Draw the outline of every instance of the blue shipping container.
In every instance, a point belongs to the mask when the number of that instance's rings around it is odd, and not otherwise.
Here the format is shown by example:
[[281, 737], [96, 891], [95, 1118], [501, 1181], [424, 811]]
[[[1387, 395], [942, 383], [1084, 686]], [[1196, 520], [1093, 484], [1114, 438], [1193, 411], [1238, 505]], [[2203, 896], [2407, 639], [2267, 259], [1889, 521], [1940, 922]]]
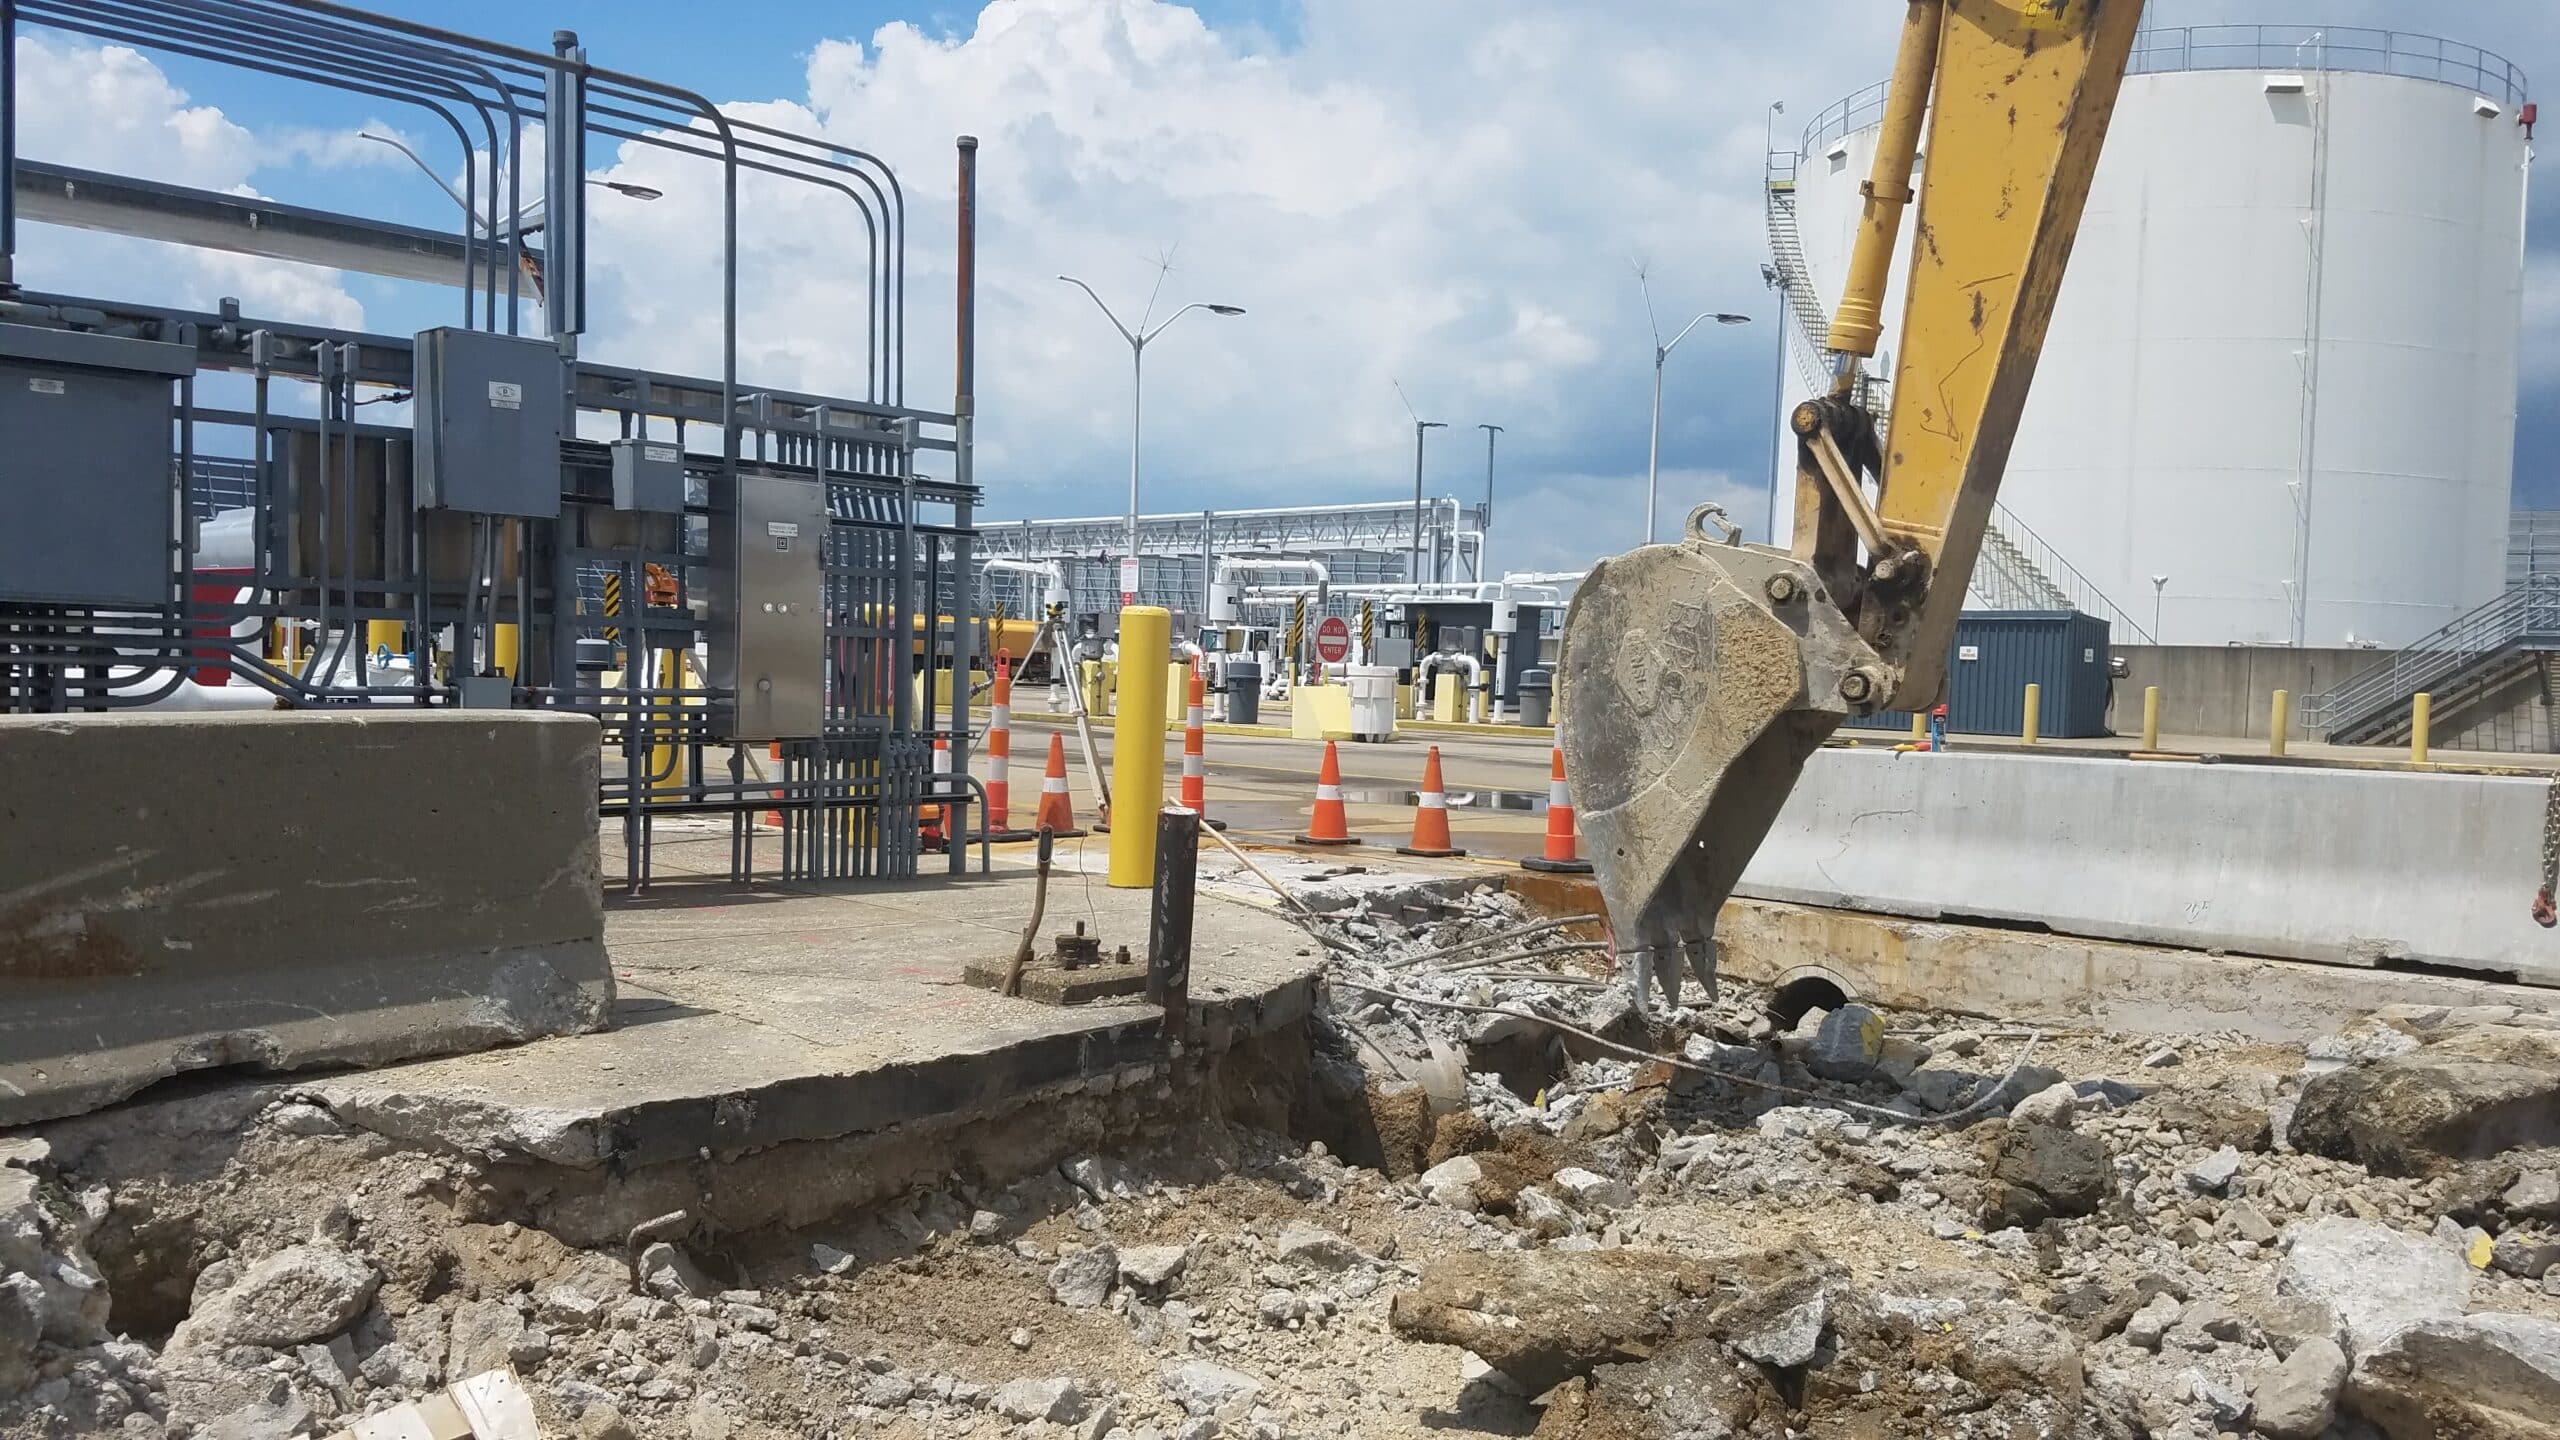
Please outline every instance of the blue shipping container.
[[[2039, 733], [2052, 738], [2082, 738], [2109, 735], [2110, 638], [2107, 621], [2074, 611], [1968, 611], [1961, 614], [1949, 659], [1948, 728], [1951, 733], [2016, 736], [2023, 729], [2025, 685], [2040, 685]], [[1909, 712], [1886, 712], [1847, 721], [1843, 728], [1910, 732]]]

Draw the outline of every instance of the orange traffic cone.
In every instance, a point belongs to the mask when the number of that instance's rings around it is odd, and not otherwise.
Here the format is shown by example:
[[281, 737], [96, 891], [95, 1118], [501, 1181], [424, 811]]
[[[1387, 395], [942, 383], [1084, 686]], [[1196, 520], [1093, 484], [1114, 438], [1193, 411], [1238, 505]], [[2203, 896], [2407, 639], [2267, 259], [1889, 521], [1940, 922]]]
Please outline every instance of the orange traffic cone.
[[1040, 800], [1035, 819], [1035, 829], [1049, 830], [1055, 838], [1077, 837], [1085, 833], [1075, 821], [1066, 773], [1065, 749], [1062, 734], [1052, 733], [1050, 740]]
[[1199, 815], [1203, 824], [1221, 830], [1226, 828], [1224, 822], [1208, 818], [1205, 812], [1205, 720], [1206, 698], [1205, 678], [1196, 659], [1190, 675], [1179, 797], [1180, 806]]
[[1578, 856], [1576, 824], [1560, 746], [1551, 748], [1551, 774], [1547, 826], [1543, 855], [1524, 858], [1520, 863], [1524, 868], [1547, 873], [1591, 873], [1593, 866]]
[[1343, 800], [1336, 742], [1328, 740], [1321, 763], [1310, 832], [1296, 836], [1300, 844], [1324, 846], [1342, 846], [1362, 843], [1348, 833], [1346, 812]]
[[1032, 838], [1035, 832], [1015, 829], [1010, 823], [1009, 767], [1010, 749], [1012, 678], [1009, 652], [1000, 648], [996, 656], [987, 744], [986, 798], [980, 838], [992, 841], [1012, 841]]
[[1418, 795], [1410, 844], [1396, 848], [1399, 854], [1431, 858], [1464, 856], [1465, 850], [1453, 848], [1438, 746], [1428, 748], [1421, 786]]

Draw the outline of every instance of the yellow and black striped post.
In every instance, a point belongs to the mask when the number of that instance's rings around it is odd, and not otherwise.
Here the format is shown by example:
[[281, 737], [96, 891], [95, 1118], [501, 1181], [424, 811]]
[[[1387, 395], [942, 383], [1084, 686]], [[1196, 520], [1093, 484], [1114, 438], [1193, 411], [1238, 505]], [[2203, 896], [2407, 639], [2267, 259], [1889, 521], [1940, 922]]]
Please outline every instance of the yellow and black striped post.
[[1307, 597], [1303, 594], [1295, 598], [1286, 636], [1288, 664], [1293, 683], [1302, 672], [1304, 640], [1308, 606]]
[[[618, 617], [622, 609], [622, 589], [620, 572], [616, 570], [606, 573], [603, 583], [602, 613], [607, 617]], [[619, 627], [608, 625], [602, 629], [602, 637], [608, 645], [619, 644]]]
[[1374, 602], [1363, 599], [1359, 607], [1359, 651], [1363, 665], [1373, 663], [1374, 619]]

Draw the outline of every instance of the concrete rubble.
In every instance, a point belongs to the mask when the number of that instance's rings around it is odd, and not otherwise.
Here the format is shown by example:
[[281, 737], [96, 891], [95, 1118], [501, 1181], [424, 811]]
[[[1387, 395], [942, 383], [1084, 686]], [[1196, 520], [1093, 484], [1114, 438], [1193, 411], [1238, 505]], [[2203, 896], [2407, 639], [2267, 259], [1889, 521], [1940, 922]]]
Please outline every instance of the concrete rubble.
[[1224, 1074], [1182, 1128], [1114, 1137], [1030, 1174], [949, 1173], [893, 1200], [748, 1234], [699, 1224], [673, 1191], [579, 1245], [533, 1223], [531, 1180], [468, 1150], [377, 1134], [280, 1080], [151, 1099], [0, 1142], [0, 1435], [319, 1438], [488, 1370], [519, 1376], [548, 1437], [986, 1436], [1137, 1440], [1318, 1437], [1995, 1436], [2440, 1440], [2560, 1434], [2560, 1155], [2516, 1107], [2474, 1101], [2560, 1083], [2560, 1018], [2536, 1012], [2379, 1014], [2313, 1047], [2187, 1034], [2160, 1065], [2161, 1037], [2059, 1032], [1997, 1017], [1884, 1010], [1834, 997], [1808, 1010], [1738, 983], [1646, 1015], [1603, 981], [1600, 952], [1484, 884], [1299, 865], [1285, 877], [1325, 898], [1306, 943], [1331, 957], [1304, 1058], [1266, 1074]]

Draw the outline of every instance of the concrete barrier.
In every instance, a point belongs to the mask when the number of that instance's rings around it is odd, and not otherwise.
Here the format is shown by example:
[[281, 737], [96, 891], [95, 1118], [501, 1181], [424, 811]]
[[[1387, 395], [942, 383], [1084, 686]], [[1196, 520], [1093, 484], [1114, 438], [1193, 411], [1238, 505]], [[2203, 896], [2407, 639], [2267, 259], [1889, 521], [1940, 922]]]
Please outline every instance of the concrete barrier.
[[2560, 985], [2560, 938], [2533, 925], [2526, 912], [2538, 878], [2545, 786], [2538, 779], [2082, 758], [1826, 749], [1816, 754], [1737, 891], [1750, 897], [1925, 918], [2036, 925], [2064, 934], [2282, 958], [2370, 965], [2408, 961], [2541, 985]]
[[603, 1028], [613, 988], [603, 941], [597, 834], [598, 727], [583, 717], [453, 712], [306, 713], [0, 717], [0, 1127], [97, 1108], [180, 1071], [230, 1066], [276, 1069], [385, 1062]]

